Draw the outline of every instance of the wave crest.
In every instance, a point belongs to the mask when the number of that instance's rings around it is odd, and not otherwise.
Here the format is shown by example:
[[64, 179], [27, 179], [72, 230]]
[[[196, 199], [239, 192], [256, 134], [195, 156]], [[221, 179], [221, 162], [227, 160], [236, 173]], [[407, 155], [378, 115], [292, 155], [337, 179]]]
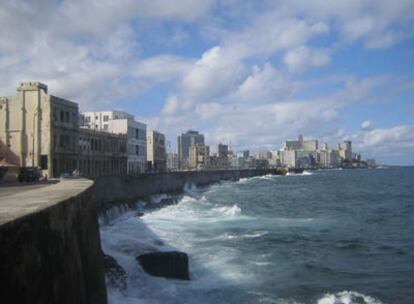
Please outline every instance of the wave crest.
[[382, 302], [369, 296], [364, 295], [360, 293], [351, 291], [344, 291], [334, 294], [325, 294], [322, 298], [318, 300], [317, 304], [383, 304]]

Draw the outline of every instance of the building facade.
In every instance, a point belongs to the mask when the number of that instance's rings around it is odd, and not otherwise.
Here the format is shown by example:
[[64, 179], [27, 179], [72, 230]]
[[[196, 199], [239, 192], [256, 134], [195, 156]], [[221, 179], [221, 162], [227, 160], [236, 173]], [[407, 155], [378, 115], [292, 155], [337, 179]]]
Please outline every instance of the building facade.
[[92, 178], [101, 176], [114, 175], [123, 175], [127, 174], [127, 136], [120, 134], [112, 134], [112, 133], [82, 128], [79, 132], [79, 163], [78, 168], [80, 175]]
[[127, 164], [127, 170], [128, 174], [136, 174], [145, 172], [147, 163], [147, 129], [145, 124], [135, 121], [133, 115], [120, 111], [101, 111], [99, 112], [83, 112], [81, 116], [82, 127], [97, 130], [106, 131], [115, 134], [122, 134], [127, 136], [128, 143], [127, 148], [128, 159]]
[[44, 176], [57, 177], [65, 173], [72, 173], [78, 166], [79, 113], [77, 104], [73, 102], [48, 94], [48, 86], [39, 82], [23, 82], [18, 86], [16, 96], [0, 98], [0, 153], [8, 162], [20, 167], [39, 167]]
[[151, 130], [147, 130], [147, 167], [148, 171], [153, 172], [165, 172], [167, 168], [166, 149], [165, 143], [166, 143], [165, 139], [165, 135], [159, 132]]
[[209, 146], [204, 145], [200, 144], [195, 144], [197, 145], [192, 145], [190, 148], [188, 161], [189, 169], [198, 170], [207, 169], [210, 165], [209, 161], [210, 157], [210, 153]]
[[177, 137], [177, 143], [178, 151], [179, 165], [180, 169], [184, 169], [188, 166], [190, 147], [196, 145], [204, 145], [205, 143], [204, 135], [199, 133], [198, 131], [190, 130], [182, 134]]
[[168, 153], [167, 156], [167, 170], [170, 171], [175, 171], [179, 170], [179, 166], [178, 155], [177, 153]]

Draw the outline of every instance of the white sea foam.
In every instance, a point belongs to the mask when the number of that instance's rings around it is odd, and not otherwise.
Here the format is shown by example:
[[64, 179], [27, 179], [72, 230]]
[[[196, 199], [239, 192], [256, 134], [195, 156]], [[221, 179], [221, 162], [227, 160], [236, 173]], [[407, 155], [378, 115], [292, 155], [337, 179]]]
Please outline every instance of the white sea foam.
[[369, 296], [357, 292], [351, 291], [344, 291], [339, 293], [331, 294], [325, 294], [322, 298], [318, 300], [317, 304], [358, 304], [362, 303], [371, 304], [382, 304], [382, 302]]
[[314, 174], [313, 172], [305, 170], [306, 171], [301, 172], [303, 173], [299, 173], [289, 172], [285, 174], [288, 176], [310, 176]]
[[233, 216], [241, 214], [241, 208], [235, 204], [232, 206], [223, 206], [214, 208], [213, 210], [219, 213], [221, 213], [227, 215]]

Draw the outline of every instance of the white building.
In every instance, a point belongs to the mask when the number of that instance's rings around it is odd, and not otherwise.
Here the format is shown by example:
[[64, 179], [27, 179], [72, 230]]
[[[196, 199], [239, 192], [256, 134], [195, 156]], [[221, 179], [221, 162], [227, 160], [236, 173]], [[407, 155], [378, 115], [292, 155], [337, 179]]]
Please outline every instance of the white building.
[[297, 150], [282, 150], [280, 154], [281, 162], [283, 166], [290, 168], [296, 168], [298, 164]]
[[147, 132], [145, 124], [135, 121], [133, 115], [120, 111], [100, 111], [98, 112], [83, 112], [81, 116], [81, 126], [91, 129], [100, 130], [104, 130], [116, 134], [126, 134], [128, 142], [127, 147], [128, 160], [127, 161], [127, 173], [130, 174], [142, 173], [146, 171], [147, 153], [147, 142], [146, 138]]

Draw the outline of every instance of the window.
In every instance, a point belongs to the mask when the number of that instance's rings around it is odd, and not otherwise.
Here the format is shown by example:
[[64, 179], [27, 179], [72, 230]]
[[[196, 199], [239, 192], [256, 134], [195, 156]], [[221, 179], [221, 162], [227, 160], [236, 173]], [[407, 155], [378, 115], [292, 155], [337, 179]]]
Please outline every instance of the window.
[[70, 119], [70, 116], [68, 111], [66, 111], [65, 114], [65, 122], [68, 123], [69, 123]]
[[108, 115], [104, 115], [103, 117], [103, 121], [106, 122], [110, 121], [109, 120], [109, 116]]
[[41, 155], [41, 169], [43, 170], [47, 170], [48, 168], [48, 155]]
[[104, 130], [108, 130], [108, 124], [105, 124], [103, 127]]
[[137, 144], [135, 147], [136, 152], [135, 150], [136, 155], [139, 155], [139, 147]]
[[139, 139], [139, 129], [135, 129], [135, 138], [138, 139]]
[[64, 122], [64, 111], [62, 110], [60, 110], [60, 121], [63, 122]]

